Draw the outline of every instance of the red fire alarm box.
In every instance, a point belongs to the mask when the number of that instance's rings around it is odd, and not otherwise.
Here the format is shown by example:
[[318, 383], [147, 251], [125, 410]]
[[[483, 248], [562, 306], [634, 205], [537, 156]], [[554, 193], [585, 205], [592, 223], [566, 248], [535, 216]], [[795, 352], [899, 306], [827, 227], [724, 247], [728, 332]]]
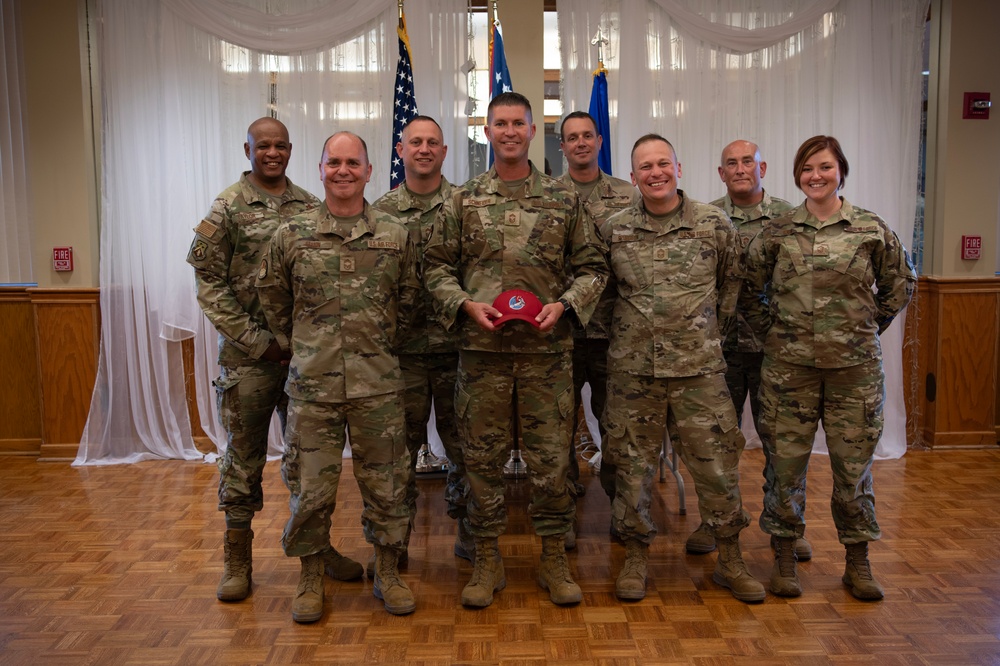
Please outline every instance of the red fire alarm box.
[[73, 247], [53, 247], [53, 271], [72, 271], [74, 267], [73, 264]]
[[980, 259], [982, 241], [981, 236], [975, 235], [962, 235], [962, 260], [976, 260]]

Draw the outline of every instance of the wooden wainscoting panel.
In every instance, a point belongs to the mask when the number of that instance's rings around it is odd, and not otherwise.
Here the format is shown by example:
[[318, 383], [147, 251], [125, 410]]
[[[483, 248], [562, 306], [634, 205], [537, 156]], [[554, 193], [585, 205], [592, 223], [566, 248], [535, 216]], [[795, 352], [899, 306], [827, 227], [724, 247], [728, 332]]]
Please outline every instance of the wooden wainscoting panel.
[[75, 458], [89, 410], [97, 369], [100, 338], [99, 289], [65, 289], [33, 288], [28, 290], [34, 310], [35, 333], [38, 351], [38, 371], [41, 390], [42, 440], [39, 460], [66, 460]]
[[929, 316], [932, 296], [928, 291], [925, 279], [920, 277], [915, 295], [905, 310], [905, 323], [902, 356], [904, 397], [906, 412], [906, 436], [908, 448], [926, 449], [924, 441], [924, 429], [927, 416], [926, 393], [926, 376], [928, 364], [928, 352], [933, 338], [927, 332], [934, 318]]
[[3, 379], [0, 383], [0, 455], [38, 455], [41, 443], [41, 425], [38, 368], [36, 357], [36, 346], [31, 301], [26, 287], [0, 287], [0, 365], [3, 369]]
[[197, 382], [195, 368], [195, 341], [193, 337], [181, 341], [184, 373], [186, 400], [191, 424], [192, 436], [196, 446], [203, 453], [216, 452], [216, 447], [201, 426], [201, 419], [200, 412], [197, 402]]
[[1000, 279], [927, 278], [928, 306], [923, 317], [927, 328], [918, 327], [927, 337], [926, 370], [917, 376], [933, 373], [936, 389], [935, 401], [924, 400], [923, 426], [925, 444], [937, 448], [951, 448], [996, 446], [997, 389], [998, 363], [997, 341], [1000, 334]]

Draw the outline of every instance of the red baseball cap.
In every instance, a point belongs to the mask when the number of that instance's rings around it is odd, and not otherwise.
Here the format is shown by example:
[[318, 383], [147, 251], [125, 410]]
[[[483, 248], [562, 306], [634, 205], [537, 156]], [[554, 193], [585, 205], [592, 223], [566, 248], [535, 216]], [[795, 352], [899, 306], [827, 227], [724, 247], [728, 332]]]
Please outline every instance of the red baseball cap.
[[491, 321], [495, 327], [499, 327], [512, 320], [523, 320], [537, 328], [541, 325], [534, 318], [541, 312], [543, 305], [536, 295], [530, 292], [518, 289], [503, 291], [493, 302], [493, 307], [501, 312], [501, 316]]

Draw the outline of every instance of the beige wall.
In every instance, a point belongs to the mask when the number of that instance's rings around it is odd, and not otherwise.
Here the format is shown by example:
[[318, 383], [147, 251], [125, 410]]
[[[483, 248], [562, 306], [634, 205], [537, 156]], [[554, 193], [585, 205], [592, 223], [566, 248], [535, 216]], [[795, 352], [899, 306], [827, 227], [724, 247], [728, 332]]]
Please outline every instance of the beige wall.
[[[993, 0], [932, 0], [937, 29], [932, 38], [931, 102], [929, 108], [928, 185], [924, 273], [939, 276], [990, 276], [997, 270], [998, 219], [1000, 215], [1000, 60], [993, 46], [994, 28], [1000, 24], [1000, 3]], [[29, 133], [28, 142], [31, 194], [34, 217], [33, 259], [37, 281], [41, 287], [89, 287], [98, 285], [98, 231], [97, 196], [86, 37], [86, 0], [22, 0]], [[544, 101], [542, 0], [504, 0], [499, 6], [510, 70], [517, 90], [532, 100], [538, 131], [530, 156], [539, 167], [544, 163], [543, 118]], [[996, 104], [988, 121], [961, 119], [962, 98], [965, 91], [991, 91]], [[71, 274], [51, 271], [51, 247], [59, 245], [74, 246], [76, 270]], [[973, 262], [960, 260], [961, 234], [979, 234], [984, 238], [983, 259]]]
[[[97, 201], [88, 61], [86, 57], [86, 0], [21, 0], [28, 129], [27, 145], [30, 195], [33, 215], [32, 260], [35, 280], [40, 287], [98, 287], [98, 244]], [[55, 246], [72, 246], [74, 250], [74, 272], [52, 271], [51, 249]]]
[[539, 170], [543, 170], [545, 157], [544, 128], [544, 96], [543, 19], [544, 5], [543, 0], [502, 0], [497, 8], [503, 32], [505, 52], [514, 90], [528, 98], [532, 107], [536, 136], [530, 147], [529, 157]]
[[[949, 277], [991, 277], [998, 269], [997, 260], [998, 226], [1000, 222], [1000, 60], [995, 43], [996, 30], [1000, 23], [1000, 3], [995, 0], [932, 0], [932, 16], [936, 17], [932, 39], [930, 97], [928, 112], [927, 188], [924, 274]], [[964, 92], [990, 92], [994, 106], [988, 120], [962, 119]], [[983, 236], [982, 258], [977, 261], [961, 260], [961, 238], [962, 234]]]

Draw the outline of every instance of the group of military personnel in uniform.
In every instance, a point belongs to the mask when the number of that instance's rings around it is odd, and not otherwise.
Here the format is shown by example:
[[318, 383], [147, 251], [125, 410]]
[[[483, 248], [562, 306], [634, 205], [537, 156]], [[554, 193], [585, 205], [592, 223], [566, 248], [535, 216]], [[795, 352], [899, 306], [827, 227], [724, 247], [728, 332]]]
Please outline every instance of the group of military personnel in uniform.
[[[561, 606], [583, 600], [565, 553], [576, 545], [579, 468], [573, 443], [586, 382], [603, 440], [599, 482], [611, 501], [611, 536], [624, 545], [626, 557], [614, 589], [623, 601], [645, 598], [649, 547], [657, 531], [650, 512], [654, 477], [666, 432], [694, 480], [702, 524], [686, 541], [688, 553], [719, 552], [712, 580], [744, 602], [760, 602], [767, 593], [743, 562], [738, 534], [751, 522], [740, 497], [738, 466], [744, 443], [739, 420], [747, 395], [765, 450], [763, 530], [772, 535], [775, 562], [768, 588], [779, 596], [802, 594], [795, 564], [812, 556], [804, 535], [805, 475], [817, 423], [822, 417], [834, 470], [833, 516], [847, 556], [843, 583], [857, 599], [882, 598], [867, 558], [867, 543], [878, 538], [870, 466], [882, 427], [883, 378], [878, 336], [912, 297], [915, 275], [904, 247], [881, 219], [839, 197], [849, 167], [835, 138], [814, 136], [796, 155], [794, 179], [807, 198], [798, 208], [765, 193], [760, 182], [767, 169], [756, 145], [740, 140], [725, 146], [719, 172], [728, 194], [710, 205], [691, 200], [678, 186], [682, 170], [672, 143], [657, 134], [642, 135], [632, 147], [632, 183], [601, 173], [597, 164], [602, 138], [591, 115], [573, 111], [559, 129], [568, 172], [558, 181], [539, 171], [527, 158], [535, 130], [529, 101], [518, 93], [502, 93], [489, 104], [486, 132], [496, 158], [492, 168], [458, 188], [440, 173], [448, 149], [434, 119], [420, 115], [406, 124], [396, 148], [405, 170], [405, 183], [370, 205], [364, 195], [372, 170], [364, 140], [342, 131], [326, 140], [319, 168], [326, 198], [320, 202], [284, 176], [292, 146], [284, 124], [267, 117], [250, 124], [245, 149], [251, 169], [217, 198], [196, 232], [187, 260], [195, 267], [199, 302], [219, 334], [221, 375], [215, 383], [227, 444], [220, 458], [219, 510], [225, 511], [224, 570], [216, 595], [226, 601], [245, 599], [252, 589], [252, 518], [263, 506], [261, 485], [271, 413], [278, 412], [286, 435], [281, 471], [291, 496], [282, 547], [302, 563], [291, 615], [296, 622], [315, 622], [324, 615], [324, 574], [341, 581], [372, 577], [374, 593], [394, 615], [414, 612], [417, 601], [399, 571], [406, 567], [418, 496], [414, 469], [433, 402], [437, 429], [450, 464], [445, 493], [449, 516], [456, 520], [455, 554], [474, 565], [460, 598], [466, 607], [488, 607], [507, 581], [498, 539], [506, 529], [503, 465], [516, 438], [530, 474], [530, 519], [543, 544], [537, 582]], [[375, 552], [366, 567], [337, 552], [329, 538], [347, 437], [363, 502], [362, 527]], [[513, 290], [538, 297], [538, 313], [529, 321], [507, 321], [499, 296]]]

